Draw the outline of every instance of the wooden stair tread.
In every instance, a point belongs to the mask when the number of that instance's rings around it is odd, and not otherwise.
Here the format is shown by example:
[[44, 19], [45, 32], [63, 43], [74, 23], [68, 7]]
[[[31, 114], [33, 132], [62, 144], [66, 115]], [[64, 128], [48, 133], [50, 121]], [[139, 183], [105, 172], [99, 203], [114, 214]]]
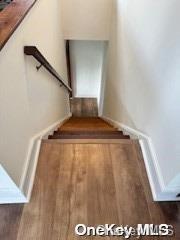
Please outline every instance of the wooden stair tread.
[[93, 131], [102, 131], [104, 130], [109, 131], [113, 131], [116, 129], [113, 127], [108, 123], [98, 117], [73, 117], [71, 118], [58, 129], [61, 131], [74, 131], [78, 130]]

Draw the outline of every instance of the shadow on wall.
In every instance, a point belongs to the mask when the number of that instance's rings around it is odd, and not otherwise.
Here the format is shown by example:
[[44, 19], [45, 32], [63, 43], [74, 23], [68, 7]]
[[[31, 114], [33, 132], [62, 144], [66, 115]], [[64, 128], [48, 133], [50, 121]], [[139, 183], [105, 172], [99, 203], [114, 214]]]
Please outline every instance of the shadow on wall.
[[[142, 1], [142, 4], [138, 5], [136, 1], [132, 2], [121, 3], [121, 1], [116, 1], [120, 6], [115, 6], [115, 11], [117, 16], [114, 15], [109, 52], [109, 59], [106, 88], [104, 114], [133, 128], [138, 129], [151, 137], [157, 151], [158, 160], [163, 175], [165, 186], [173, 179], [177, 176], [180, 170], [179, 162], [180, 150], [176, 143], [180, 140], [179, 130], [178, 132], [180, 117], [180, 105], [176, 105], [179, 100], [179, 95], [178, 91], [179, 87], [180, 69], [180, 50], [179, 45], [180, 39], [180, 35], [175, 23], [179, 21], [177, 2], [159, 3]], [[153, 16], [149, 9], [154, 9]], [[175, 186], [180, 185], [179, 179]], [[137, 4], [136, 8], [133, 7]]]

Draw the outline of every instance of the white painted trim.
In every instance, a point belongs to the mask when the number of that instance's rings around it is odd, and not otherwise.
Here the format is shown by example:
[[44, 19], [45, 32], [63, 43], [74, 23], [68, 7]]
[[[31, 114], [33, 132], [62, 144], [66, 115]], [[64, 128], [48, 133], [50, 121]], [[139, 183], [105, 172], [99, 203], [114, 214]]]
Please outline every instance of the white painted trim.
[[20, 185], [20, 189], [24, 194], [28, 203], [30, 200], [32, 190], [35, 176], [36, 170], [41, 144], [42, 139], [47, 139], [48, 135], [52, 134], [56, 129], [71, 117], [71, 113], [69, 116], [59, 120], [47, 128], [43, 130], [34, 136], [30, 139], [29, 145], [27, 153], [26, 161], [24, 166], [24, 170], [21, 178]]
[[20, 203], [26, 203], [27, 201], [27, 199], [25, 197], [16, 185], [9, 176], [1, 164], [0, 167], [0, 204]]
[[109, 117], [101, 116], [103, 119], [115, 127], [122, 130], [127, 133], [133, 138], [139, 139], [139, 141], [141, 148], [144, 160], [147, 173], [152, 193], [154, 201], [180, 201], [180, 198], [175, 197], [179, 193], [178, 189], [180, 189], [180, 188], [171, 188], [171, 190], [169, 186], [166, 186], [159, 166], [156, 152], [151, 138], [142, 132], [133, 128], [130, 127], [122, 123], [115, 121]]
[[[35, 149], [34, 160], [33, 162], [32, 160], [32, 166], [31, 170], [29, 165], [28, 167], [30, 168], [28, 168], [26, 173], [28, 174], [25, 176], [30, 176], [28, 177], [30, 178], [26, 177], [25, 180], [25, 181], [22, 187], [24, 188], [20, 189], [24, 192], [27, 199], [27, 202], [31, 201], [30, 200], [33, 187], [35, 176], [38, 160], [41, 144], [42, 139], [38, 139], [34, 141], [37, 143], [33, 145], [36, 145], [34, 146], [36, 150]], [[29, 171], [31, 173], [28, 175]], [[31, 159], [33, 160], [33, 158]], [[32, 150], [33, 152], [33, 149]]]
[[26, 203], [30, 201], [31, 194], [33, 186], [36, 170], [39, 154], [42, 139], [46, 139], [49, 134], [50, 134], [66, 121], [71, 117], [71, 113], [69, 116], [59, 120], [47, 128], [43, 130], [31, 138], [29, 143], [26, 160], [23, 172], [20, 183], [20, 187], [16, 186], [16, 185], [2, 166], [0, 164], [0, 204], [21, 203]]
[[104, 44], [104, 48], [103, 61], [102, 72], [102, 76], [101, 80], [99, 96], [98, 103], [98, 114], [101, 115], [103, 114], [104, 101], [105, 89], [106, 83], [107, 71], [108, 55], [108, 46], [109, 42], [107, 40]]

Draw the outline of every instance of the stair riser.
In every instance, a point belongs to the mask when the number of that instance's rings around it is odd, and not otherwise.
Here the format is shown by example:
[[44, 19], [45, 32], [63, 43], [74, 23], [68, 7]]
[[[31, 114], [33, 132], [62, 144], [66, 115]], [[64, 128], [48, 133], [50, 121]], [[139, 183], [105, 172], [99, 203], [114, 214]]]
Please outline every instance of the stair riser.
[[56, 130], [52, 136], [49, 136], [49, 139], [61, 140], [66, 139], [78, 140], [79, 139], [83, 140], [84, 139], [96, 140], [97, 139], [102, 140], [100, 139], [109, 140], [113, 139], [115, 140], [122, 139], [127, 140], [131, 138], [127, 135], [124, 135], [122, 131], [120, 131], [109, 124], [105, 122], [105, 121], [98, 117], [72, 117], [57, 130]]
[[73, 131], [75, 132], [69, 131], [70, 132], [66, 131], [56, 131], [55, 130], [54, 135], [69, 135], [71, 136], [76, 135], [74, 136], [79, 135], [101, 135], [99, 134], [104, 135], [123, 135], [123, 132], [121, 131]]
[[81, 135], [76, 136], [60, 135], [52, 135], [54, 136], [49, 136], [49, 139], [130, 139], [130, 137], [129, 136], [121, 135], [111, 135], [107, 136], [101, 135], [89, 135], [79, 136]]

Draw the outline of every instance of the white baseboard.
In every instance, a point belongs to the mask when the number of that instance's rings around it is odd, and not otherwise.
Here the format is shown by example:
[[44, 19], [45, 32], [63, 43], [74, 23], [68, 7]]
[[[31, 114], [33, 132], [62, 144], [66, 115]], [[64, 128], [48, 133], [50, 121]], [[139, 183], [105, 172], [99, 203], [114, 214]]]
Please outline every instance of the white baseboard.
[[126, 125], [119, 122], [115, 121], [109, 117], [101, 116], [103, 119], [115, 127], [122, 130], [126, 133], [128, 133], [131, 137], [132, 138], [139, 139], [139, 141], [141, 148], [144, 160], [147, 173], [152, 193], [154, 201], [180, 201], [180, 198], [176, 198], [177, 194], [179, 194], [178, 189], [180, 189], [180, 188], [172, 189], [174, 188], [171, 189], [165, 185], [163, 177], [158, 163], [157, 156], [152, 140], [150, 137], [138, 130], [132, 128]]
[[69, 116], [59, 120], [47, 128], [43, 130], [31, 138], [29, 144], [27, 155], [26, 159], [27, 159], [24, 166], [24, 170], [21, 178], [20, 185], [20, 190], [23, 192], [26, 199], [26, 202], [29, 202], [30, 200], [32, 190], [35, 176], [36, 170], [41, 144], [42, 139], [45, 139], [51, 134], [61, 125], [71, 117], [71, 115], [69, 115]]

